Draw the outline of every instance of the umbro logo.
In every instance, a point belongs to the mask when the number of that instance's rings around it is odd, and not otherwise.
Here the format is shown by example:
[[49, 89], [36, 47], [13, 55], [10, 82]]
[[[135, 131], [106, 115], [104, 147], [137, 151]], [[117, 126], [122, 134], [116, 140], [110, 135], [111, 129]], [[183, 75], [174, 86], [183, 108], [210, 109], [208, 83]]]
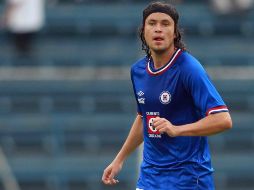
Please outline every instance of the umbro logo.
[[143, 96], [144, 94], [144, 92], [140, 91], [136, 94], [139, 96]]
[[145, 98], [141, 96], [144, 96], [144, 92], [140, 91], [136, 94], [138, 95], [138, 100], [139, 104], [145, 104]]
[[145, 98], [138, 98], [138, 102], [141, 104], [145, 104]]

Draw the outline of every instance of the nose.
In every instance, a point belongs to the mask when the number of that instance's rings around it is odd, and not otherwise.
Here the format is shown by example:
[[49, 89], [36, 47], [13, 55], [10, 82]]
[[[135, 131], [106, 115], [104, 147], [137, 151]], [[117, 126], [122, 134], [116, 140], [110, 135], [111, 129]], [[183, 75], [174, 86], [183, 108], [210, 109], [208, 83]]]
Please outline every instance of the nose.
[[161, 25], [159, 24], [158, 23], [155, 27], [155, 32], [161, 32]]

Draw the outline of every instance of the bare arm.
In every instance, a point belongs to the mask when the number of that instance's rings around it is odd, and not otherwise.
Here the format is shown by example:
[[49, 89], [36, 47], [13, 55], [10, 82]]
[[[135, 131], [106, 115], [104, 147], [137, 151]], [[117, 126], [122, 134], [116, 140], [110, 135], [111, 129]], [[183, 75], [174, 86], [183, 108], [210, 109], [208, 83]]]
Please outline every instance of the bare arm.
[[163, 118], [161, 118], [157, 117], [154, 121], [154, 125], [156, 129], [160, 131], [162, 133], [166, 133], [170, 136], [172, 137], [179, 136], [207, 136], [219, 133], [231, 128], [232, 128], [232, 121], [230, 116], [228, 112], [220, 112], [222, 113], [211, 114], [204, 118], [194, 123], [179, 126], [175, 126], [171, 124], [171, 122]]
[[118, 172], [120, 171], [125, 160], [131, 152], [132, 153], [143, 141], [143, 130], [142, 119], [140, 115], [137, 115], [137, 116], [132, 126], [128, 136], [126, 140], [121, 149], [115, 158], [112, 162], [104, 171], [102, 178], [103, 183], [109, 185], [117, 184], [118, 180], [114, 179]]

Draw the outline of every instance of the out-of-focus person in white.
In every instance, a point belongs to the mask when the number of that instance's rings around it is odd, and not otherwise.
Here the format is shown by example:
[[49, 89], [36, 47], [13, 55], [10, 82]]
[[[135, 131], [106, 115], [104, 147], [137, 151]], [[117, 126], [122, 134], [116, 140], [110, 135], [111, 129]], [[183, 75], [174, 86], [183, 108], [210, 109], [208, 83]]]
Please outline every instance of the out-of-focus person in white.
[[254, 0], [210, 0], [212, 4], [212, 6], [217, 13], [223, 15], [243, 13], [252, 9], [254, 2]]
[[41, 30], [44, 25], [45, 19], [45, 0], [6, 0], [6, 4], [2, 21], [2, 26], [7, 30], [11, 37], [14, 42], [15, 48], [17, 50], [17, 54], [23, 56], [29, 56], [31, 52], [32, 48], [32, 41], [36, 34]]

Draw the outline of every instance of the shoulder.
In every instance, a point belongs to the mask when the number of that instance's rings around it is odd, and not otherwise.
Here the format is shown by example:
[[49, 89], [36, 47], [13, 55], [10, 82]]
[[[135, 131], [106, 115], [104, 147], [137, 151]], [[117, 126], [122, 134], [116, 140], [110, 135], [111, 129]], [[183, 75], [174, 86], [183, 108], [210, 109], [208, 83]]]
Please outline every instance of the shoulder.
[[133, 74], [143, 70], [146, 69], [146, 64], [148, 60], [148, 58], [146, 57], [144, 57], [140, 59], [134, 63], [131, 67], [131, 73]]
[[179, 58], [180, 60], [179, 66], [182, 73], [187, 74], [194, 74], [198, 73], [202, 72], [201, 73], [205, 72], [204, 68], [203, 67], [199, 61], [193, 56], [189, 53], [185, 51], [184, 50]]

